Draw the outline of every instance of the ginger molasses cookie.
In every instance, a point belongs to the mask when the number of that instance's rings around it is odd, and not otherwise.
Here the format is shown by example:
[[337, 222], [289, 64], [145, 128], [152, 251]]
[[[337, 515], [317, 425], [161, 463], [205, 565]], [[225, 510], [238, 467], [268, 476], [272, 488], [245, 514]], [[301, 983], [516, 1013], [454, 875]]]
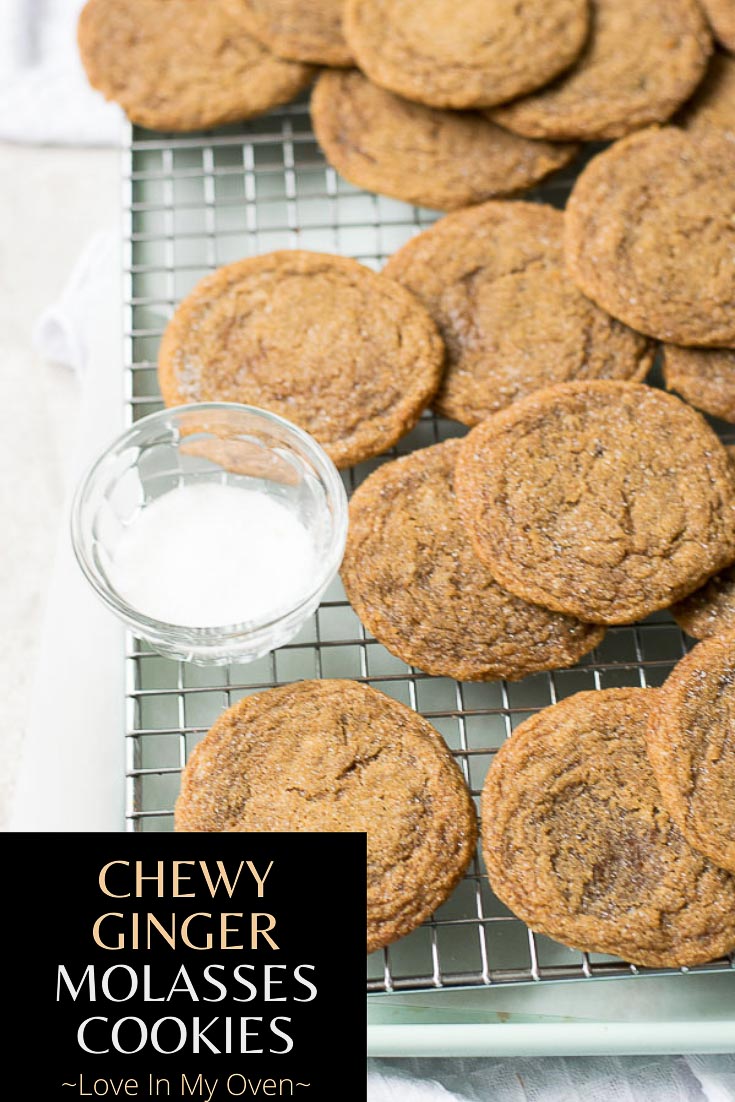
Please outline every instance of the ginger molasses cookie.
[[565, 383], [534, 393], [474, 428], [462, 442], [455, 478], [459, 505], [477, 553], [500, 584], [523, 599], [596, 623], [628, 623], [671, 605], [735, 559], [735, 472], [727, 452], [701, 415], [672, 395], [637, 383], [598, 380]]
[[463, 875], [475, 851], [477, 828], [473, 803], [461, 773], [440, 735], [428, 722], [407, 707], [369, 687], [348, 680], [303, 681], [245, 698], [224, 713], [194, 750], [186, 766], [175, 812], [176, 831], [368, 831], [368, 952], [373, 951], [412, 931], [445, 900]]
[[608, 378], [643, 380], [652, 363], [653, 351], [649, 341], [607, 315], [581, 293], [565, 271], [563, 253], [563, 214], [548, 205], [518, 202], [492, 202], [448, 216], [409, 241], [388, 262], [383, 271], [417, 295], [435, 319], [447, 347], [447, 369], [434, 405], [439, 412], [471, 426], [534, 390], [569, 379]]
[[663, 375], [667, 388], [676, 391], [692, 405], [717, 418], [735, 423], [735, 349], [697, 349], [668, 345], [664, 349]]
[[589, 23], [588, 0], [466, 0], [460, 5], [444, 0], [424, 0], [419, 5], [413, 0], [346, 0], [344, 27], [346, 38], [360, 69], [375, 83], [409, 99], [432, 106], [458, 109], [499, 104], [541, 86], [566, 69], [578, 57], [587, 36]]
[[[726, 632], [735, 631], [735, 562], [710, 578], [702, 587], [672, 606], [671, 612], [682, 630], [694, 638], [701, 639]], [[726, 448], [731, 461], [735, 466], [735, 445]]]
[[735, 563], [713, 576], [702, 587], [672, 606], [671, 611], [679, 626], [689, 635], [697, 639], [703, 639], [725, 632], [735, 631]]
[[253, 405], [279, 414], [312, 434], [341, 468], [385, 451], [412, 428], [436, 392], [441, 376], [444, 351], [437, 329], [425, 309], [410, 292], [355, 261], [344, 257], [295, 250], [270, 253], [225, 266], [201, 281], [177, 309], [163, 336], [159, 357], [159, 383], [167, 406], [203, 401], [230, 401]]
[[735, 873], [735, 706], [735, 632], [731, 631], [700, 643], [676, 665], [661, 689], [656, 707], [651, 710], [647, 734], [648, 754], [667, 810], [691, 846], [721, 867]]
[[465, 680], [520, 679], [529, 673], [570, 666], [600, 643], [605, 630], [519, 600], [496, 584], [490, 572], [477, 560], [457, 509], [453, 485], [453, 472], [461, 442], [451, 439], [381, 466], [359, 487], [351, 499], [348, 541], [341, 573], [347, 596], [364, 624], [393, 654], [431, 674]]
[[700, 0], [715, 35], [721, 45], [731, 52], [735, 53], [735, 0]]
[[78, 37], [82, 60], [91, 84], [108, 98], [119, 103], [133, 122], [152, 129], [182, 131], [208, 128], [252, 117], [293, 99], [312, 80], [313, 68], [277, 58], [246, 31], [232, 15], [226, 0], [208, 0], [207, 4], [180, 0], [88, 0], [79, 20]]
[[529, 137], [596, 140], [619, 137], [653, 123], [666, 121], [689, 97], [703, 77], [713, 45], [707, 25], [696, 0], [591, 0], [592, 29], [585, 50], [570, 71], [540, 91], [491, 111], [491, 118], [514, 131]]
[[498, 752], [486, 778], [482, 799], [483, 851], [491, 885], [501, 900], [534, 930], [582, 951], [610, 953], [636, 964], [658, 967], [694, 965], [715, 959], [735, 947], [735, 878], [692, 850], [665, 810], [646, 753], [646, 724], [657, 703], [657, 690], [630, 688], [580, 693], [544, 710], [522, 723]]
[[731, 140], [735, 140], [735, 58], [718, 51], [712, 58], [705, 78], [694, 96], [677, 118], [677, 123], [689, 131], [697, 132], [703, 128], [712, 128], [723, 132]]
[[668, 342], [699, 346], [735, 346], [735, 143], [713, 130], [691, 134], [676, 127], [651, 128], [624, 139], [593, 159], [577, 179], [566, 208], [565, 247], [567, 267], [581, 290], [615, 317], [642, 332]]
[[292, 60], [330, 66], [347, 66], [353, 62], [342, 32], [342, 16], [345, 0], [309, 0], [308, 4], [300, 0], [227, 0], [230, 10], [254, 36], [278, 56]]
[[510, 133], [476, 112], [451, 112], [410, 102], [373, 84], [356, 70], [322, 73], [312, 93], [311, 115], [315, 134], [330, 164], [346, 179], [360, 187], [429, 208], [448, 210], [468, 206], [498, 195], [510, 195], [530, 187], [571, 161], [578, 149], [577, 145], [532, 141]]

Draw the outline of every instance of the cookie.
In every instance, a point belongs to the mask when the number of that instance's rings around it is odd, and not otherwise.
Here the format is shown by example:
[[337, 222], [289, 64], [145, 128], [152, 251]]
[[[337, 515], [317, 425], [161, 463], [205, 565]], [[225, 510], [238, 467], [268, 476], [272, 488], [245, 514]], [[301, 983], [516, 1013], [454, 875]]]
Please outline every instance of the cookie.
[[735, 730], [732, 723], [735, 710], [735, 632], [730, 631], [699, 644], [677, 664], [660, 691], [657, 705], [650, 713], [647, 734], [648, 754], [667, 810], [690, 845], [717, 865], [735, 874]]
[[735, 53], [735, 0], [700, 0], [714, 33], [721, 45], [731, 52]]
[[696, 349], [667, 345], [664, 350], [663, 374], [667, 388], [676, 391], [692, 405], [713, 416], [735, 424], [735, 349]]
[[330, 66], [347, 66], [353, 62], [342, 32], [342, 14], [345, 0], [309, 0], [308, 5], [295, 0], [227, 0], [232, 14], [241, 21], [248, 31], [278, 56], [292, 60]]
[[367, 686], [346, 680], [305, 681], [246, 697], [223, 714], [193, 752], [184, 771], [175, 811], [176, 831], [318, 831], [368, 831], [368, 952], [375, 950], [407, 934], [433, 913], [459, 882], [474, 853], [477, 832], [474, 805], [460, 771], [441, 737], [428, 722], [404, 705]]
[[[671, 607], [671, 611], [679, 626], [689, 635], [698, 639], [703, 639], [725, 632], [735, 631], [735, 562], [706, 581], [704, 586]], [[735, 463], [735, 446], [726, 448], [732, 462]]]
[[79, 19], [78, 38], [82, 60], [90, 83], [108, 99], [118, 102], [133, 122], [151, 129], [181, 131], [209, 128], [255, 116], [293, 99], [312, 80], [313, 68], [277, 58], [233, 19], [225, 0], [210, 0], [205, 4], [181, 0], [88, 0]]
[[476, 552], [500, 584], [521, 598], [593, 623], [631, 623], [685, 596], [735, 558], [735, 471], [723, 446], [701, 416], [674, 396], [634, 382], [598, 381], [564, 383], [532, 394], [474, 428], [462, 443], [455, 477], [459, 504]]
[[544, 710], [522, 723], [497, 754], [487, 776], [482, 797], [483, 851], [491, 885], [501, 900], [533, 929], [578, 950], [613, 954], [635, 964], [657, 967], [696, 965], [716, 958], [735, 948], [735, 878], [693, 851], [665, 810], [646, 753], [646, 724], [657, 702], [657, 690], [630, 688], [580, 693]]
[[451, 112], [412, 103], [373, 84], [356, 70], [322, 73], [312, 93], [311, 114], [314, 131], [328, 161], [346, 179], [360, 187], [432, 209], [449, 210], [475, 204], [494, 196], [514, 194], [532, 186], [571, 161], [579, 149], [576, 145], [533, 141], [511, 134], [476, 112]]
[[414, 0], [347, 0], [344, 18], [345, 36], [361, 70], [375, 83], [409, 99], [435, 107], [461, 109], [498, 104], [542, 86], [565, 69], [578, 57], [588, 34], [589, 20], [587, 0], [466, 0], [461, 6], [444, 0], [426, 0], [418, 5]]
[[729, 139], [735, 141], [735, 58], [718, 51], [712, 58], [705, 78], [696, 94], [677, 119], [677, 122], [688, 130], [696, 132], [704, 128], [712, 128], [724, 132]]
[[159, 381], [164, 401], [169, 406], [205, 401], [241, 402], [277, 413], [315, 436], [338, 466], [345, 467], [385, 451], [412, 428], [436, 392], [441, 377], [444, 349], [433, 321], [415, 297], [394, 282], [348, 258], [296, 250], [271, 253], [227, 265], [201, 281], [177, 309], [163, 336], [159, 357]]
[[699, 346], [727, 346], [735, 343], [735, 143], [713, 130], [693, 135], [675, 127], [647, 129], [622, 140], [593, 159], [577, 179], [566, 208], [565, 253], [568, 270], [582, 291], [615, 317], [646, 334], [671, 343]]
[[364, 625], [385, 646], [403, 661], [426, 672], [463, 681], [504, 679], [517, 680], [531, 673], [570, 666], [600, 643], [605, 630], [518, 600], [496, 584], [490, 572], [478, 562], [459, 516], [453, 490], [453, 472], [461, 442], [451, 439], [381, 466], [359, 487], [351, 499], [349, 533], [341, 574], [347, 596]]
[[438, 326], [447, 347], [447, 369], [434, 406], [440, 413], [471, 426], [537, 389], [569, 379], [608, 378], [643, 380], [654, 356], [649, 341], [608, 316], [581, 293], [566, 274], [563, 257], [563, 214], [548, 205], [518, 202], [492, 202], [446, 217], [408, 242], [388, 262], [383, 271], [413, 292], [426, 306]]
[[697, 0], [592, 0], [592, 30], [582, 55], [570, 71], [539, 92], [493, 110], [491, 117], [505, 127], [529, 137], [594, 140], [616, 138], [656, 122], [666, 121], [688, 99], [704, 75], [712, 48], [711, 37]]
[[735, 563], [713, 576], [698, 590], [672, 606], [671, 611], [679, 626], [690, 636], [697, 639], [703, 639], [726, 632], [735, 631]]

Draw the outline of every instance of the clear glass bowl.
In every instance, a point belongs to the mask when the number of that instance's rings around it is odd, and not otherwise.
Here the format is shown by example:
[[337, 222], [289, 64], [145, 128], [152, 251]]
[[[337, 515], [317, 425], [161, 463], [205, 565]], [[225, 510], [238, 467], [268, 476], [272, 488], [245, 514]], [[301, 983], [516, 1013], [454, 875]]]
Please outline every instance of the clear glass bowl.
[[[160, 654], [204, 665], [251, 661], [290, 641], [313, 612], [341, 564], [347, 532], [347, 499], [340, 476], [331, 460], [313, 438], [277, 415], [247, 406], [225, 403], [205, 403], [167, 409], [142, 419], [118, 438], [90, 468], [80, 483], [72, 506], [71, 527], [75, 554], [85, 576], [111, 610]], [[163, 622], [130, 605], [112, 585], [108, 571], [121, 533], [138, 519], [152, 501], [181, 485], [208, 481], [264, 491], [286, 503], [309, 532], [316, 548], [317, 573], [306, 595], [272, 619], [248, 621], [216, 627], [195, 627]]]

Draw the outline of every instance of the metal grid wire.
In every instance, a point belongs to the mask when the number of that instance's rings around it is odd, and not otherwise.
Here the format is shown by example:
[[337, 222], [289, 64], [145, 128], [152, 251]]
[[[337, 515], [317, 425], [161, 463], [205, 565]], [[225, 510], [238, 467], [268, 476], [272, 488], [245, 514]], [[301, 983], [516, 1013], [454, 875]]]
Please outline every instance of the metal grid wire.
[[[162, 408], [155, 377], [159, 336], [178, 301], [207, 273], [219, 265], [277, 248], [297, 247], [351, 255], [374, 268], [437, 215], [355, 189], [327, 166], [310, 129], [307, 101], [303, 100], [250, 123], [211, 134], [171, 137], [138, 130], [131, 132], [123, 195], [125, 218], [125, 369], [128, 422]], [[301, 678], [342, 677], [364, 681], [421, 712], [444, 736], [477, 800], [492, 755], [518, 724], [536, 711], [581, 690], [660, 684], [687, 648], [683, 635], [666, 612], [639, 625], [611, 628], [599, 648], [573, 669], [531, 676], [518, 683], [460, 683], [423, 674], [393, 656], [364, 631], [336, 579], [319, 609], [292, 643], [251, 664], [205, 669], [161, 658], [132, 636], [127, 639], [127, 829], [135, 831], [171, 831], [181, 771], [192, 749], [225, 707], [254, 692]], [[478, 854], [466, 878], [430, 922], [368, 961], [369, 992], [638, 975], [644, 971], [611, 958], [578, 953], [531, 932], [492, 895]], [[385, 459], [466, 432], [462, 426], [428, 414], [389, 456], [362, 464], [343, 474], [349, 492]], [[532, 197], [563, 206], [576, 171], [573, 167], [533, 193]], [[734, 967], [732, 957], [695, 970], [721, 971]]]

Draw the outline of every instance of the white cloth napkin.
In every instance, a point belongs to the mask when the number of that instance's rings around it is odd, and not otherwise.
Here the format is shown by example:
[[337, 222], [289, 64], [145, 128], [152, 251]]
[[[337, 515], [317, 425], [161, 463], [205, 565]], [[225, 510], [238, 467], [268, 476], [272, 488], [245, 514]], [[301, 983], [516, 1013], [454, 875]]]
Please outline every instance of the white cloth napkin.
[[89, 86], [80, 61], [76, 44], [76, 23], [84, 0], [0, 0], [0, 140], [33, 144], [119, 145], [122, 131], [123, 114], [116, 105], [109, 103]]
[[731, 1102], [735, 1097], [735, 1056], [649, 1057], [598, 1057], [577, 1058], [369, 1060], [368, 1102]]

